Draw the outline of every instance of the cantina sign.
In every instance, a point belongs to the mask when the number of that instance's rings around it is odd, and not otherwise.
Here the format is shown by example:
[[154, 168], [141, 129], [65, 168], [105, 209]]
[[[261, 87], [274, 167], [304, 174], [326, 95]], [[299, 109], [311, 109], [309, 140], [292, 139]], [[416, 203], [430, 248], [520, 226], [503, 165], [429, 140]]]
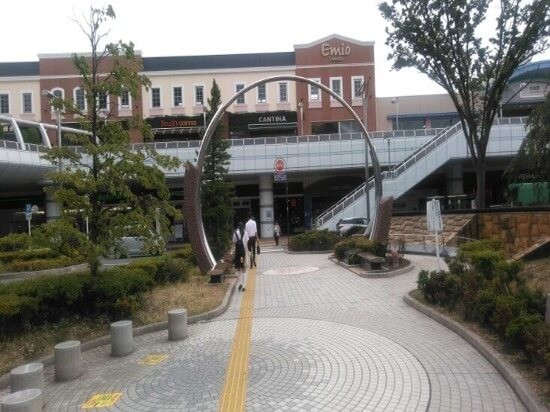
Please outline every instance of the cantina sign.
[[351, 47], [342, 42], [340, 45], [332, 45], [328, 43], [323, 43], [321, 46], [321, 53], [323, 57], [328, 57], [331, 62], [339, 62], [344, 61], [344, 57], [351, 55]]

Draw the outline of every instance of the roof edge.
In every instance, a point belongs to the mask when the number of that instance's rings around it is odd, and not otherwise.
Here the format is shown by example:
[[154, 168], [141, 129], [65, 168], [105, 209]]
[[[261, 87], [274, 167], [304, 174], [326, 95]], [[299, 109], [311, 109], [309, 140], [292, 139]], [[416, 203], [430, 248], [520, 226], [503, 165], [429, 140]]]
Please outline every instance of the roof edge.
[[329, 35], [322, 38], [306, 44], [298, 44], [294, 45], [294, 48], [297, 49], [309, 48], [316, 45], [335, 38], [354, 44], [361, 46], [374, 46], [375, 42], [373, 41], [361, 41], [354, 39], [341, 35], [335, 33], [330, 35]]

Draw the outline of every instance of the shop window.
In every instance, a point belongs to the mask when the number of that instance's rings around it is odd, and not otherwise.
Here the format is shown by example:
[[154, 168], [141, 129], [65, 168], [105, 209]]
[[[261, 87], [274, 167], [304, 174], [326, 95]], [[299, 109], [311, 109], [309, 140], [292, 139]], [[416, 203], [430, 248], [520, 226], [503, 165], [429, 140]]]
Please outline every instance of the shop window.
[[200, 85], [201, 86], [196, 86], [194, 87], [195, 93], [195, 106], [200, 106], [204, 105], [204, 86]]
[[278, 84], [279, 90], [279, 102], [284, 103], [288, 102], [288, 83], [284, 82], [282, 82]]
[[353, 99], [361, 99], [362, 97], [364, 78], [363, 76], [353, 76], [352, 79], [352, 95]]
[[0, 94], [0, 114], [9, 114], [9, 94]]
[[[245, 104], [245, 95], [244, 93], [240, 95], [239, 95], [236, 101], [236, 104]], [[241, 84], [236, 84], [235, 89], [235, 91], [236, 93], [242, 90], [245, 86], [244, 84], [240, 83]]]
[[342, 78], [340, 77], [331, 77], [330, 80], [330, 86], [331, 90], [339, 96], [341, 97], [342, 95]]
[[82, 112], [86, 110], [86, 102], [84, 90], [82, 87], [78, 87], [74, 89], [74, 96], [73, 96], [75, 104], [77, 109]]
[[257, 102], [260, 103], [266, 103], [267, 101], [267, 95], [266, 88], [266, 84], [260, 84], [257, 88]]
[[23, 113], [31, 113], [33, 112], [32, 103], [32, 93], [30, 92], [24, 92], [26, 93], [22, 93]]
[[160, 108], [161, 106], [161, 89], [158, 87], [155, 87], [151, 88], [151, 107], [154, 108]]
[[173, 106], [176, 107], [183, 106], [183, 88], [180, 86], [176, 86], [174, 87], [173, 88]]
[[314, 122], [316, 123], [312, 123], [312, 134], [337, 134], [339, 131], [338, 122]]

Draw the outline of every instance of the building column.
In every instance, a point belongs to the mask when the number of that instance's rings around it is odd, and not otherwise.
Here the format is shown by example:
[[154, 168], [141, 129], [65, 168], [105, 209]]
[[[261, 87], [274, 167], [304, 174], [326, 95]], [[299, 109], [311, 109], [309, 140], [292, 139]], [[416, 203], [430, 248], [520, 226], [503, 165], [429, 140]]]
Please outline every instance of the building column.
[[260, 237], [265, 238], [273, 237], [274, 210], [273, 189], [273, 174], [263, 174], [259, 176], [259, 192], [260, 214], [260, 228], [259, 226]]
[[457, 162], [458, 163], [451, 163], [448, 167], [446, 171], [446, 189], [447, 195], [462, 195], [464, 191], [463, 184], [463, 171], [462, 164]]
[[46, 202], [45, 200], [46, 208], [46, 219], [48, 222], [54, 220], [56, 220], [60, 218], [60, 208], [53, 194], [46, 192]]

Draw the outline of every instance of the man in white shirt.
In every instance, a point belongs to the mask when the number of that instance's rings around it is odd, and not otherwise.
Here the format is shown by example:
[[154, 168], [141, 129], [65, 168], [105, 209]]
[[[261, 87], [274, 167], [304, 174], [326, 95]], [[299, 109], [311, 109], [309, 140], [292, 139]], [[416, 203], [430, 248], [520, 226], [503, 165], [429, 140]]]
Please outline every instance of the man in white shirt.
[[248, 249], [251, 254], [250, 263], [251, 268], [256, 266], [256, 260], [255, 262], [256, 252], [257, 225], [251, 213], [248, 214], [249, 219], [246, 223], [245, 228], [246, 233], [248, 237]]

